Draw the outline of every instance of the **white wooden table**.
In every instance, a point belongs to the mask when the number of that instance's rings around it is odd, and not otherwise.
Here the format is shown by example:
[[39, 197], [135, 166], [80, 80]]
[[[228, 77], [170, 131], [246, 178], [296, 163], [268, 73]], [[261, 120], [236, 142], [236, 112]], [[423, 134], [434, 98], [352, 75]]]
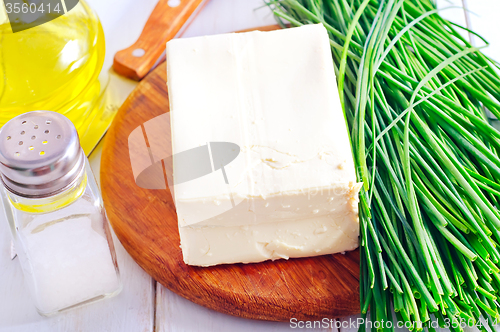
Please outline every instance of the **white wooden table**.
[[[114, 298], [48, 318], [39, 316], [34, 308], [24, 283], [22, 272], [17, 259], [10, 261], [10, 234], [5, 220], [0, 220], [0, 332], [129, 332], [204, 331], [222, 332], [227, 331], [284, 331], [290, 329], [290, 324], [247, 320], [218, 313], [190, 302], [173, 293], [157, 283], [134, 262], [115, 237], [115, 244], [124, 287], [122, 292]], [[262, 0], [211, 0], [185, 31], [184, 37], [221, 33], [276, 23], [268, 8], [255, 9], [262, 6]], [[155, 4], [156, 0], [86, 0], [100, 16], [106, 34], [107, 54], [104, 69], [110, 68], [112, 61], [112, 56], [115, 52], [128, 46], [136, 39]], [[483, 52], [500, 61], [500, 21], [498, 17], [500, 10], [500, 2], [496, 0], [468, 0], [472, 29], [484, 36], [492, 45]], [[465, 24], [464, 13], [460, 9], [442, 11], [442, 15], [458, 23]], [[90, 157], [92, 168], [99, 178], [100, 161], [102, 142]], [[447, 1], [439, 0], [440, 7], [448, 6]], [[341, 328], [342, 332], [355, 332], [350, 328]], [[453, 0], [453, 4], [461, 4], [461, 0]], [[122, 94], [126, 95], [129, 90], [125, 89]]]

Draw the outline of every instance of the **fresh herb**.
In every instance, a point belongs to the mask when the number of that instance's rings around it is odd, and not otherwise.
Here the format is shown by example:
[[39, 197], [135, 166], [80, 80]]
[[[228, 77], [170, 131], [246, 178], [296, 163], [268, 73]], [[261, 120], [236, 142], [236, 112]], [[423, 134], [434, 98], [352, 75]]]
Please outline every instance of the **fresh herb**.
[[[279, 22], [287, 21], [293, 26], [322, 23], [329, 33], [342, 106], [350, 133], [358, 180], [364, 183], [359, 204], [361, 248], [360, 294], [362, 315], [371, 309], [371, 318], [380, 322], [392, 320], [394, 309], [398, 320], [411, 323], [437, 321], [453, 330], [461, 330], [465, 324], [477, 324], [481, 316], [490, 324], [500, 316], [497, 294], [500, 289], [500, 214], [498, 210], [500, 201], [500, 133], [491, 126], [485, 114], [485, 108], [500, 118], [500, 80], [497, 63], [485, 56], [460, 35], [457, 29], [469, 30], [442, 19], [434, 2], [425, 0], [267, 0]], [[422, 330], [423, 326], [414, 324], [415, 330]]]

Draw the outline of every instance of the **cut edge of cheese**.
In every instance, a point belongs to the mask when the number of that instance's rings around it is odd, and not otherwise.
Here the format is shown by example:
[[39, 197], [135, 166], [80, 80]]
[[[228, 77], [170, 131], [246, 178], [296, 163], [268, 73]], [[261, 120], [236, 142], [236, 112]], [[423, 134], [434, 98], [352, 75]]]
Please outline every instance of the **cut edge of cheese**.
[[252, 263], [272, 260], [306, 257], [331, 254], [353, 250], [358, 247], [359, 224], [357, 215], [346, 215], [341, 218], [326, 216], [303, 219], [289, 220], [272, 223], [226, 227], [222, 226], [184, 227], [179, 228], [184, 263], [189, 265], [200, 266], [210, 266], [222, 264], [243, 263]]

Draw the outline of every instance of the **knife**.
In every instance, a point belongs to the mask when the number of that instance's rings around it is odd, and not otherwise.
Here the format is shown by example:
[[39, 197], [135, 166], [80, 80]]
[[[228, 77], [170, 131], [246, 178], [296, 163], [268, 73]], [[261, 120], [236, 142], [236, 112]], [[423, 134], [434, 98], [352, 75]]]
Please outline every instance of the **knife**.
[[121, 51], [117, 52], [114, 58], [113, 68], [118, 74], [139, 81], [159, 62], [156, 60], [164, 58], [162, 55], [165, 50], [165, 46], [167, 41], [175, 37], [181, 28], [204, 0], [160, 0], [154, 9], [147, 22], [138, 40], [131, 46]]
[[165, 60], [165, 47], [167, 41], [182, 34], [208, 1], [209, 0], [159, 0], [149, 17], [140, 36], [134, 44], [127, 48], [117, 52], [114, 58], [113, 65], [107, 72], [107, 83], [97, 102], [98, 112], [94, 112], [98, 117], [93, 120], [91, 130], [81, 135], [81, 144], [86, 154], [90, 155], [104, 135], [121, 105], [143, 77], [158, 65]]

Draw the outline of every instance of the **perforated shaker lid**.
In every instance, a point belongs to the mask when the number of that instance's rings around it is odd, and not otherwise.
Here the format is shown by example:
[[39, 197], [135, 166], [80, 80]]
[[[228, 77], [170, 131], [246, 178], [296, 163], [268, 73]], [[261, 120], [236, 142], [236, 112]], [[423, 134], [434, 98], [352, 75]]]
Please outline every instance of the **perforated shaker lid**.
[[85, 163], [85, 156], [81, 148], [77, 131], [71, 121], [59, 113], [48, 111], [33, 111], [18, 116], [12, 119], [3, 126], [0, 131], [0, 172], [3, 183], [8, 190], [20, 196], [32, 198], [40, 198], [55, 195], [68, 187], [76, 180], [83, 170]]

